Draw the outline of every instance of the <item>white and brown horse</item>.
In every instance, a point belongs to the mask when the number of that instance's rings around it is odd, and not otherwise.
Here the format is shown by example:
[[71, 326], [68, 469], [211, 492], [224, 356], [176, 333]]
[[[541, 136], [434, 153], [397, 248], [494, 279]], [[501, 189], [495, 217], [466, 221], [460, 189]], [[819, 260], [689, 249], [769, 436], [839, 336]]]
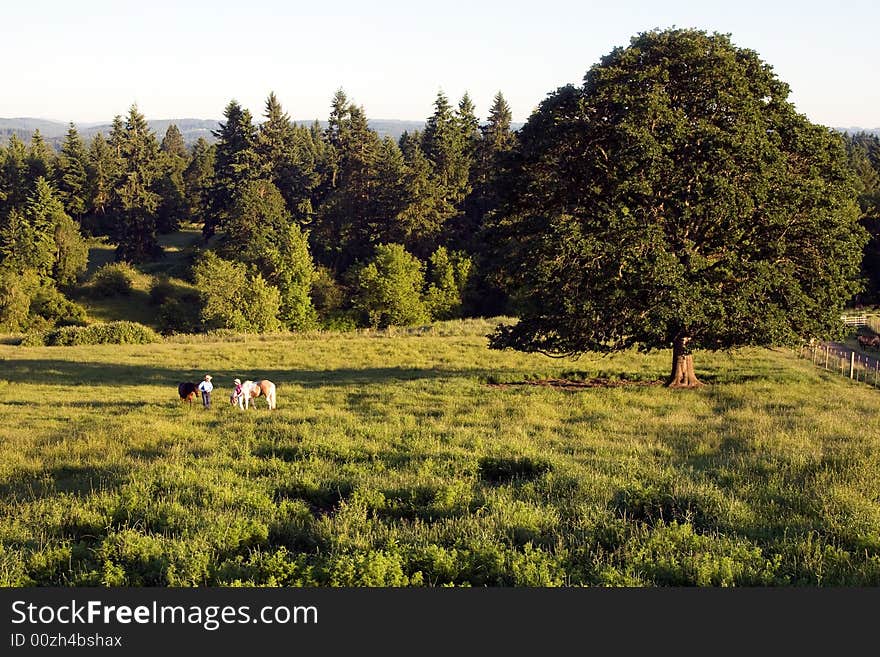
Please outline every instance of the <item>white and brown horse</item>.
[[241, 395], [236, 396], [234, 393], [230, 398], [230, 403], [234, 405], [238, 404], [239, 408], [243, 410], [248, 409], [252, 404], [256, 409], [256, 398], [262, 395], [266, 400], [270, 410], [276, 408], [276, 387], [274, 383], [268, 380], [253, 381], [247, 380], [242, 383]]

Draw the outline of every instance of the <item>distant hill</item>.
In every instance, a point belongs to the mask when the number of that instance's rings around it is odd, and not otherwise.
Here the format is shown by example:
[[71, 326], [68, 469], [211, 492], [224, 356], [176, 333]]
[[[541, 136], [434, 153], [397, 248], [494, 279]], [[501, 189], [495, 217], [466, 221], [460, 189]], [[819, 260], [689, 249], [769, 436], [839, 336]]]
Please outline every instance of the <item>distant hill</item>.
[[846, 134], [856, 134], [862, 132], [873, 135], [880, 138], [880, 128], [869, 129], [857, 127], [849, 127], [847, 128], [837, 127], [833, 129]]
[[[68, 123], [32, 118], [0, 118], [0, 144], [5, 144], [13, 134], [28, 144], [34, 131], [38, 129], [48, 144], [59, 150], [68, 130]], [[148, 121], [148, 125], [161, 142], [169, 125], [175, 124], [181, 132], [185, 143], [190, 146], [201, 137], [212, 143], [216, 141], [211, 132], [218, 129], [220, 122], [216, 120], [185, 118], [183, 119], [165, 119]], [[389, 136], [397, 141], [404, 132], [411, 132], [424, 129], [425, 121], [381, 119], [370, 119], [368, 125], [382, 137]], [[98, 123], [76, 124], [78, 132], [85, 141], [90, 141], [95, 134], [100, 133], [106, 137], [110, 132], [112, 123]], [[297, 120], [297, 124], [309, 126], [314, 120]], [[327, 121], [319, 121], [322, 129], [327, 127]], [[521, 127], [522, 123], [515, 123], [512, 127], [516, 130]]]

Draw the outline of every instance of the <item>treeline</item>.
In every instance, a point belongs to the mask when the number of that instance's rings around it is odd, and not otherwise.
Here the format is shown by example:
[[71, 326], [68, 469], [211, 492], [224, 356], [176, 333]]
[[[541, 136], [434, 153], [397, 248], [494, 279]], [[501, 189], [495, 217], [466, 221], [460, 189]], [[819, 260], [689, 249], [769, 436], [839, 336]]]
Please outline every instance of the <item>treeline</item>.
[[849, 162], [854, 174], [854, 180], [862, 216], [861, 222], [870, 235], [862, 263], [862, 271], [865, 282], [865, 291], [857, 297], [856, 302], [866, 304], [880, 304], [880, 139], [877, 135], [866, 132], [845, 135]]
[[[334, 96], [326, 127], [296, 125], [271, 93], [261, 123], [234, 100], [227, 105], [213, 145], [202, 138], [188, 150], [177, 127], [171, 124], [160, 142], [134, 105], [125, 118], [117, 116], [107, 139], [98, 133], [86, 144], [72, 123], [57, 157], [36, 131], [28, 146], [14, 136], [0, 153], [0, 228], [4, 270], [39, 270], [40, 287], [72, 293], [85, 267], [83, 236], [108, 236], [116, 246], [117, 261], [138, 265], [163, 259], [157, 236], [177, 231], [184, 222], [201, 224], [205, 244], [184, 276], [198, 291], [199, 314], [172, 323], [168, 330], [191, 331], [218, 328], [259, 331], [330, 326], [410, 324], [465, 315], [492, 315], [506, 310], [506, 296], [492, 276], [484, 221], [497, 204], [499, 174], [515, 143], [510, 110], [502, 94], [497, 94], [486, 121], [481, 123], [467, 94], [455, 106], [440, 92], [424, 130], [384, 139], [368, 127], [366, 113], [340, 90]], [[7, 311], [0, 320], [6, 330], [21, 330], [28, 325], [23, 300], [14, 319]], [[34, 255], [37, 242], [56, 255], [51, 267]], [[42, 317], [46, 322], [76, 321], [75, 312], [69, 317]], [[35, 299], [35, 291], [16, 286], [20, 297]], [[40, 204], [51, 206], [54, 219], [45, 221]], [[164, 302], [180, 304], [180, 297], [168, 292]]]
[[[185, 269], [173, 273], [180, 284], [158, 279], [150, 293], [165, 332], [192, 332], [220, 328], [242, 331], [415, 324], [436, 319], [516, 313], [499, 259], [513, 236], [497, 237], [490, 226], [520, 155], [509, 108], [501, 93], [497, 94], [485, 121], [480, 121], [467, 94], [455, 106], [440, 92], [423, 130], [385, 139], [369, 128], [365, 111], [340, 90], [334, 95], [326, 127], [293, 123], [273, 93], [268, 97], [261, 123], [234, 100], [227, 105], [213, 145], [202, 138], [188, 149], [176, 125], [169, 126], [160, 142], [136, 107], [115, 118], [108, 137], [97, 134], [86, 144], [72, 123], [57, 155], [36, 131], [27, 146], [15, 136], [0, 151], [0, 328], [9, 332], [84, 322], [85, 312], [74, 300], [86, 289], [100, 291], [131, 274], [128, 266], [162, 261], [159, 235], [177, 232], [184, 223], [200, 225], [204, 239]], [[862, 132], [845, 137], [866, 227], [872, 234], [862, 266], [868, 285], [856, 302], [880, 302], [880, 139]], [[116, 246], [117, 266], [105, 267], [91, 281], [83, 281], [89, 236], [107, 236]]]

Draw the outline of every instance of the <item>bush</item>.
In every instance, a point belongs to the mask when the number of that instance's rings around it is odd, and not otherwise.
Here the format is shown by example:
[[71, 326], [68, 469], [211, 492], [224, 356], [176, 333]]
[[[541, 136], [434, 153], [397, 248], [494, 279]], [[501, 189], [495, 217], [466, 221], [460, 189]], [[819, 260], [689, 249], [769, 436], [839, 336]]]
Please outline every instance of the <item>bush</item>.
[[166, 335], [182, 333], [195, 333], [201, 331], [201, 303], [198, 295], [187, 295], [180, 298], [170, 298], [161, 305], [158, 311], [158, 324], [162, 333]]
[[59, 325], [63, 326], [74, 325], [86, 325], [86, 311], [82, 306], [68, 299], [54, 287], [44, 286], [37, 291], [32, 300], [30, 310], [31, 314], [44, 319], [51, 325]]
[[124, 321], [118, 321], [87, 326], [67, 326], [45, 333], [44, 344], [51, 346], [62, 346], [108, 344], [143, 344], [159, 342], [160, 338], [151, 328], [134, 322]]
[[321, 317], [327, 318], [342, 307], [345, 300], [345, 294], [343, 288], [335, 279], [331, 271], [327, 267], [319, 266], [315, 270], [311, 286], [311, 296], [313, 305]]
[[167, 276], [161, 276], [152, 282], [149, 292], [149, 304], [156, 306], [162, 306], [166, 301], [179, 297], [178, 288]]
[[95, 296], [104, 297], [127, 295], [131, 293], [135, 274], [135, 270], [127, 263], [109, 263], [98, 269], [92, 277], [90, 283], [92, 292]]
[[461, 315], [463, 293], [468, 281], [472, 267], [472, 261], [464, 252], [455, 252], [449, 253], [445, 247], [439, 247], [430, 258], [430, 283], [426, 293], [426, 303], [433, 317], [444, 320], [453, 318]]
[[248, 271], [245, 265], [225, 260], [210, 251], [204, 253], [194, 267], [195, 285], [198, 290], [202, 304], [201, 313], [202, 324], [207, 329], [229, 329], [245, 332], [265, 332], [278, 330], [281, 326], [278, 317], [282, 297], [277, 289], [267, 283], [259, 273]]
[[356, 330], [358, 327], [358, 316], [356, 312], [350, 311], [340, 311], [331, 313], [321, 321], [321, 328], [326, 331], [347, 332]]
[[377, 245], [375, 257], [366, 265], [355, 271], [354, 280], [356, 291], [355, 306], [365, 317], [372, 327], [408, 326], [426, 323], [430, 320], [428, 311], [420, 296], [424, 283], [424, 265], [420, 260], [408, 252], [399, 244]]
[[18, 332], [28, 327], [32, 296], [39, 285], [38, 275], [32, 270], [14, 271], [3, 267], [0, 271], [0, 331]]

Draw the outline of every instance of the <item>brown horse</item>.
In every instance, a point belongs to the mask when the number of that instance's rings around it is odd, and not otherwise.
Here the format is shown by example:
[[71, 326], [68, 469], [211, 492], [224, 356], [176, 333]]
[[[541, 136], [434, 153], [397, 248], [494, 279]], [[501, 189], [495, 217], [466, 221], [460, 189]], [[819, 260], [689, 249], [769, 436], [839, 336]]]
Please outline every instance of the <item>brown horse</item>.
[[178, 386], [178, 393], [181, 401], [185, 401], [191, 404], [198, 397], [197, 387], [195, 383], [191, 382], [181, 382]]

